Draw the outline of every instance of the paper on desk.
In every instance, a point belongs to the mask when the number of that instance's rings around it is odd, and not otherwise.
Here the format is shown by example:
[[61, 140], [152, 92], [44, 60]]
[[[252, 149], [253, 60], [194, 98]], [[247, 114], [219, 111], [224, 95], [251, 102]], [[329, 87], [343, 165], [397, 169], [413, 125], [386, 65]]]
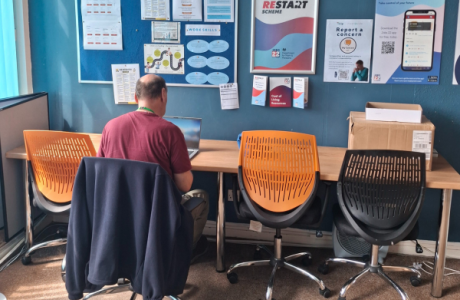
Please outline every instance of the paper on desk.
[[239, 101], [238, 88], [238, 84], [236, 83], [231, 83], [227, 84], [220, 84], [219, 86], [220, 90], [221, 104], [221, 109], [224, 110], [239, 109]]
[[139, 68], [139, 64], [112, 64], [112, 73], [115, 104], [135, 104], [134, 96], [136, 84], [140, 76]]

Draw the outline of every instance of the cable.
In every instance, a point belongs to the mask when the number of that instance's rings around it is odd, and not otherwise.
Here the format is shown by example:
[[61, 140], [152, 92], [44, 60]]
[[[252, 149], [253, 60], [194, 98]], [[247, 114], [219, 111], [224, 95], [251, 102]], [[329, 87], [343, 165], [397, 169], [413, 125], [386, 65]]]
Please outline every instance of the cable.
[[[429, 261], [424, 261], [420, 263], [413, 263], [413, 267], [418, 270], [420, 270], [429, 275], [433, 275], [434, 263]], [[450, 271], [450, 273], [444, 273], [444, 276], [460, 275], [460, 271], [458, 270], [453, 269], [445, 267], [445, 271]], [[433, 254], [435, 254], [435, 252], [423, 246], [422, 247], [423, 249]], [[454, 258], [446, 256], [446, 258], [454, 259]], [[417, 242], [413, 241], [412, 242], [417, 245]]]
[[0, 272], [2, 272], [4, 270], [16, 261], [20, 256], [26, 252], [26, 246], [24, 245], [18, 254], [13, 257], [1, 267], [0, 268]]

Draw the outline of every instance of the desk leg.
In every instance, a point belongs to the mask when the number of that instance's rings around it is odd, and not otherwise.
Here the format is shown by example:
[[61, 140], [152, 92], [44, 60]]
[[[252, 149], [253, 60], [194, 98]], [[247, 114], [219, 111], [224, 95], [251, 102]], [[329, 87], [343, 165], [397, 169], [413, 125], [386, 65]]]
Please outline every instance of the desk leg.
[[216, 225], [216, 237], [217, 251], [216, 272], [226, 272], [225, 261], [225, 248], [224, 250], [225, 242], [225, 206], [223, 186], [224, 184], [224, 172], [218, 172], [217, 184], [218, 186], [218, 195]]
[[26, 217], [25, 230], [26, 238], [25, 236], [26, 250], [28, 250], [33, 244], [33, 239], [32, 222], [31, 207], [29, 193], [28, 169], [28, 161], [24, 159], [24, 170], [25, 178], [24, 176], [25, 186], [25, 207]]
[[431, 294], [434, 297], [438, 298], [442, 297], [443, 282], [444, 276], [444, 272], [446, 256], [446, 250], [448, 238], [449, 225], [450, 221], [450, 217], [452, 194], [452, 189], [443, 189], [442, 209], [438, 237], [434, 259], [434, 269], [432, 285]]

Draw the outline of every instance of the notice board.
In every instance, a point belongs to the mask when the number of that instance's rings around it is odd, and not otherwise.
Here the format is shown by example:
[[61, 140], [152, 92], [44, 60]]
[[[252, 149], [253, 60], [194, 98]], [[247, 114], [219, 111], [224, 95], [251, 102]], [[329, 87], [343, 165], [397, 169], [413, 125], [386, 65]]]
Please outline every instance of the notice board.
[[[223, 73], [227, 75], [229, 83], [237, 83], [237, 78], [238, 0], [234, 0], [235, 22], [204, 22], [204, 11], [203, 12], [203, 22], [185, 21], [180, 21], [180, 45], [184, 45], [184, 74], [157, 74], [164, 78], [169, 86], [210, 87], [219, 87], [207, 81], [202, 84], [192, 84], [186, 80], [186, 75], [196, 72], [208, 75], [214, 73]], [[120, 0], [123, 43], [123, 50], [84, 50], [83, 45], [83, 27], [81, 11], [81, 0], [75, 0], [77, 31], [78, 73], [79, 83], [89, 83], [112, 84], [112, 77], [111, 64], [140, 64], [140, 76], [146, 75], [144, 52], [145, 45], [152, 44], [152, 20], [141, 20], [141, 0]], [[228, 49], [220, 53], [216, 53], [209, 51], [200, 54], [192, 53], [187, 46], [190, 42], [198, 40], [204, 41], [209, 44], [223, 41], [228, 43]], [[192, 67], [187, 61], [194, 56], [201, 56], [207, 59], [219, 57], [228, 60], [228, 67], [220, 70], [213, 69], [207, 65], [199, 68]], [[220, 36], [186, 36], [186, 25], [220, 25]], [[173, 22], [173, 11], [172, 0], [170, 0], [171, 14], [171, 22]]]

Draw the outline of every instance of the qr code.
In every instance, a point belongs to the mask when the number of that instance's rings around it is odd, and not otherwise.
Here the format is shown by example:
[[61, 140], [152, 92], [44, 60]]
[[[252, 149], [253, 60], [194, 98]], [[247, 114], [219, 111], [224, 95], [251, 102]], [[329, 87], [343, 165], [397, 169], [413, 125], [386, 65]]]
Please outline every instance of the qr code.
[[382, 54], [393, 54], [395, 50], [395, 41], [385, 42], [386, 41], [382, 42], [382, 46], [381, 51]]
[[348, 77], [349, 71], [347, 70], [339, 70], [338, 74], [339, 72], [338, 79], [341, 80], [347, 80], [349, 76]]

